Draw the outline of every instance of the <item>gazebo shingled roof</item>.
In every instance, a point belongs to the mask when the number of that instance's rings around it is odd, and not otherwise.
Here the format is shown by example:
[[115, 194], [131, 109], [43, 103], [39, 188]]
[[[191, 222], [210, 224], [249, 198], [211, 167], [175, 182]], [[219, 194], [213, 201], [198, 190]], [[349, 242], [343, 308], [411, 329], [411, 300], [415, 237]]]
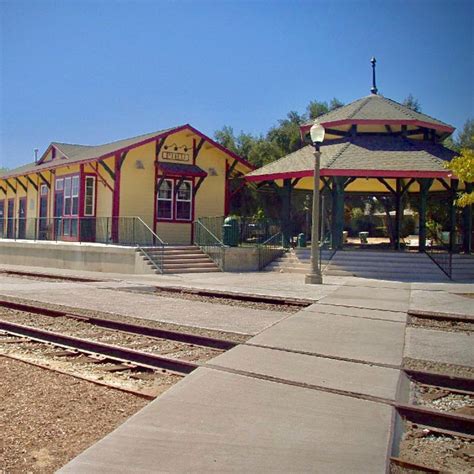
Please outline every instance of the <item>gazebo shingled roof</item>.
[[[449, 173], [444, 167], [444, 162], [451, 160], [455, 153], [439, 144], [427, 143], [398, 136], [361, 136], [330, 141], [321, 145], [321, 176], [402, 177], [422, 177], [426, 175], [433, 177], [446, 177]], [[245, 177], [250, 181], [258, 181], [276, 179], [305, 177], [313, 175], [314, 161], [313, 147], [308, 145], [274, 162], [268, 164], [250, 173]]]
[[378, 94], [372, 94], [331, 111], [318, 117], [313, 121], [303, 124], [302, 131], [305, 132], [315, 123], [319, 123], [325, 126], [329, 126], [340, 125], [344, 123], [353, 124], [370, 122], [387, 124], [394, 123], [400, 123], [418, 125], [444, 132], [453, 133], [454, 127], [430, 116], [420, 112], [417, 112], [395, 101]]

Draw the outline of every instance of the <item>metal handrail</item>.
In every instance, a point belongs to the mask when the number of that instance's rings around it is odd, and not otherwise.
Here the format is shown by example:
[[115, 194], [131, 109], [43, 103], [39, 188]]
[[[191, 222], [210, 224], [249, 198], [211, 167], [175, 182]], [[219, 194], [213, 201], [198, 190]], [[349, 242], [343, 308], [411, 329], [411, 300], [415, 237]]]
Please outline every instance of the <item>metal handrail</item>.
[[139, 216], [132, 216], [136, 219], [140, 222], [141, 222], [144, 227], [157, 239], [159, 243], [163, 246], [167, 245], [167, 243], [162, 240]]
[[214, 238], [214, 239], [219, 245], [220, 246], [225, 247], [225, 244], [209, 229], [198, 219], [195, 223], [196, 224], [200, 225], [210, 236]]
[[[452, 249], [448, 246], [434, 233], [430, 233], [432, 240], [436, 242], [436, 246], [440, 248], [442, 252], [438, 253], [432, 250], [431, 251], [426, 248], [423, 251], [441, 270], [452, 281], [452, 261], [453, 253]], [[446, 264], [435, 256], [443, 255], [447, 256], [447, 264]]]
[[[224, 269], [225, 249], [225, 244], [198, 219], [194, 223], [194, 243], [202, 249], [218, 266], [222, 270]], [[205, 242], [198, 238], [199, 233], [198, 229], [202, 229], [212, 238], [214, 242], [209, 243]]]
[[162, 274], [164, 273], [164, 245], [162, 245], [160, 249], [161, 250], [160, 255], [160, 265], [158, 265], [151, 255], [148, 254], [148, 253], [143, 247], [137, 246], [137, 249], [142, 253], [143, 253], [152, 265], [154, 267]]

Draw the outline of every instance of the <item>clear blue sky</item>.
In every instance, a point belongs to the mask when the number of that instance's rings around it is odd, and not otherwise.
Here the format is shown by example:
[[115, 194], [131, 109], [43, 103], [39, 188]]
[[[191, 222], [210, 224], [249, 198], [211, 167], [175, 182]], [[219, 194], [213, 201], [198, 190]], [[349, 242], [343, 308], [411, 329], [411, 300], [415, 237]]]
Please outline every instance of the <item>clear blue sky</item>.
[[329, 100], [336, 97], [346, 103], [369, 94], [371, 76], [369, 59], [374, 55], [378, 58], [377, 80], [380, 93], [401, 102], [410, 92], [418, 99], [424, 112], [460, 128], [468, 117], [473, 117], [474, 0], [398, 0], [264, 1], [226, 0], [164, 1], [0, 0], [1, 33], [0, 166], [13, 167], [32, 161], [35, 146], [42, 153], [50, 141], [90, 144], [103, 143], [188, 122], [210, 136], [225, 124], [237, 131], [264, 133], [290, 110], [303, 112], [310, 99]]

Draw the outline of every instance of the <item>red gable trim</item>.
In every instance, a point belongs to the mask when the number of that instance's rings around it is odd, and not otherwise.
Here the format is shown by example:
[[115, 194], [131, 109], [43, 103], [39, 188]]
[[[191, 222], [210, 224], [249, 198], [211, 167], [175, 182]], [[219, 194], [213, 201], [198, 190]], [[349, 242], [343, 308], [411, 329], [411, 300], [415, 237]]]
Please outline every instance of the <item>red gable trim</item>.
[[203, 134], [193, 127], [187, 123], [187, 127], [197, 135], [207, 141], [220, 150], [252, 170], [256, 170], [256, 167], [246, 160], [230, 150], [227, 149], [223, 146], [209, 137]]
[[[385, 171], [381, 170], [369, 170], [339, 169], [335, 170], [321, 169], [321, 176], [340, 176], [368, 178], [376, 178], [380, 177], [389, 178], [444, 178], [453, 177], [451, 171], [442, 171], [392, 170]], [[303, 171], [275, 173], [253, 176], [245, 176], [246, 180], [254, 182], [272, 180], [294, 178], [313, 177], [313, 170], [301, 170]]]
[[[400, 120], [378, 119], [344, 119], [342, 120], [331, 121], [325, 122], [321, 122], [322, 125], [326, 127], [331, 127], [343, 125], [411, 125], [420, 127], [431, 128], [443, 132], [448, 132], [450, 133], [454, 132], [455, 128], [450, 126], [432, 123], [419, 120]], [[303, 134], [308, 132], [313, 124], [301, 125], [301, 131]]]

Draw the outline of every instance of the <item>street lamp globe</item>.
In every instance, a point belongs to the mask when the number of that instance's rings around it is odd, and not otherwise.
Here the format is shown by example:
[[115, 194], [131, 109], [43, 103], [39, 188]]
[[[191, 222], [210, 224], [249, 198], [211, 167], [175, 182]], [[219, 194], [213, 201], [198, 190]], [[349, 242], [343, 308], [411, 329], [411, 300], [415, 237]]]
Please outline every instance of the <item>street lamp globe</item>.
[[310, 135], [313, 145], [318, 145], [322, 143], [324, 141], [325, 131], [324, 127], [320, 124], [318, 124], [314, 123], [310, 130]]

